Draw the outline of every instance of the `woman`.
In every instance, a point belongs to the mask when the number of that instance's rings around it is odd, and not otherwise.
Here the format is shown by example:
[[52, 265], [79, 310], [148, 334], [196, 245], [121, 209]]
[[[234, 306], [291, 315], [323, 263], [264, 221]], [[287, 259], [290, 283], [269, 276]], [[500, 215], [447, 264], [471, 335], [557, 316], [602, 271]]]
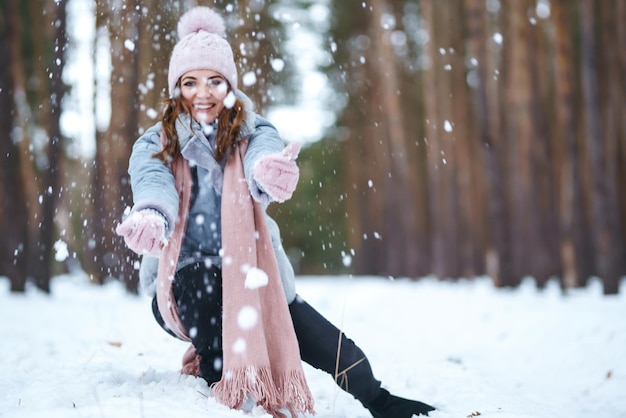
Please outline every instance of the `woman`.
[[171, 56], [168, 76], [169, 98], [161, 121], [146, 131], [134, 144], [129, 167], [134, 205], [117, 230], [130, 249], [143, 256], [140, 272], [141, 284], [154, 292], [153, 309], [156, 320], [172, 335], [192, 343], [183, 360], [183, 372], [205, 378], [217, 399], [233, 408], [240, 408], [250, 398], [276, 417], [288, 410], [294, 417], [300, 413], [313, 413], [313, 401], [302, 370], [301, 360], [334, 376], [337, 384], [350, 393], [378, 418], [402, 418], [434, 410], [432, 406], [390, 395], [373, 376], [368, 360], [358, 347], [296, 294], [293, 270], [282, 247], [278, 226], [264, 211], [270, 202], [283, 202], [291, 197], [298, 180], [299, 172], [295, 160], [300, 149], [294, 144], [285, 148], [275, 128], [254, 112], [248, 99], [237, 87], [237, 72], [231, 48], [224, 38], [225, 28], [223, 19], [209, 8], [197, 6], [181, 17], [178, 26], [179, 40]]

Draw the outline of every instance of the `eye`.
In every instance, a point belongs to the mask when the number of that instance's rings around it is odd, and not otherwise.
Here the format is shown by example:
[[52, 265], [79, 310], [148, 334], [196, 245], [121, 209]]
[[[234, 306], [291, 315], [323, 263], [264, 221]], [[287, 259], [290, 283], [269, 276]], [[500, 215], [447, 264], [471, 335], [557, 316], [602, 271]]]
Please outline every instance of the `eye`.
[[183, 82], [183, 86], [188, 87], [193, 87], [197, 84], [195, 83], [197, 82], [190, 80]]
[[224, 82], [224, 80], [219, 78], [214, 78], [209, 80], [209, 85], [212, 87], [217, 87], [221, 86]]

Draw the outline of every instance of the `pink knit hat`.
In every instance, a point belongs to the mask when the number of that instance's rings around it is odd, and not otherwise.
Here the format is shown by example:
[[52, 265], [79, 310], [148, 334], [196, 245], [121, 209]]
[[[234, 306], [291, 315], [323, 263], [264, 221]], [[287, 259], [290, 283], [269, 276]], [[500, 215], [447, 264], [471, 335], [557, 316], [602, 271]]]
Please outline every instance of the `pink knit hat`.
[[176, 83], [181, 76], [190, 70], [206, 69], [216, 71], [225, 77], [233, 90], [237, 90], [237, 70], [230, 45], [225, 39], [225, 24], [223, 18], [208, 7], [199, 6], [191, 9], [181, 16], [177, 28], [179, 40], [173, 50], [169, 66], [168, 81], [170, 97], [175, 97]]

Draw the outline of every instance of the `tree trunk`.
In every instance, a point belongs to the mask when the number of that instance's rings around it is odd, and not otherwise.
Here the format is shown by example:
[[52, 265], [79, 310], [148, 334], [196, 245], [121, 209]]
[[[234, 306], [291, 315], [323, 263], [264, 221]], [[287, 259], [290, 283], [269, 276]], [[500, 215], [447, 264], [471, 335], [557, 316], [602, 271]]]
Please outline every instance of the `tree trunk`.
[[[360, 170], [359, 186], [363, 190], [361, 203], [365, 209], [364, 223], [363, 247], [367, 256], [368, 271], [378, 275], [390, 275], [388, 254], [387, 247], [393, 245], [388, 240], [390, 232], [386, 220], [388, 177], [391, 167], [385, 144], [383, 143], [385, 135], [382, 125], [384, 123], [380, 114], [380, 105], [376, 98], [375, 87], [371, 83], [363, 94], [367, 111], [367, 115], [363, 134], [357, 137], [360, 142], [359, 146], [364, 149], [365, 158], [359, 162]], [[373, 67], [370, 62], [364, 68], [368, 85], [375, 79]], [[367, 164], [362, 163], [367, 160]]]
[[167, 78], [170, 56], [176, 39], [170, 36], [177, 23], [181, 13], [176, 4], [157, 0], [143, 0], [140, 4], [151, 12], [141, 16], [141, 22], [138, 28], [137, 52], [138, 68], [138, 101], [139, 105], [138, 120], [138, 127], [142, 131], [150, 127], [160, 119], [163, 107], [163, 100], [170, 94], [167, 90]]
[[621, 258], [623, 250], [619, 234], [621, 230], [618, 214], [615, 158], [615, 138], [607, 136], [603, 124], [602, 105], [599, 78], [598, 57], [596, 53], [600, 47], [596, 33], [595, 25], [597, 18], [595, 3], [591, 0], [580, 0], [582, 56], [581, 70], [582, 74], [583, 96], [586, 119], [586, 145], [590, 160], [590, 171], [592, 187], [591, 207], [594, 251], [596, 255], [596, 266], [597, 274], [603, 281], [605, 294], [614, 294], [618, 292], [623, 262]]
[[340, 27], [337, 33], [337, 49], [336, 53], [337, 65], [346, 69], [340, 79], [336, 80], [346, 92], [346, 105], [351, 111], [345, 112], [337, 122], [337, 126], [347, 128], [336, 130], [342, 145], [343, 164], [346, 170], [346, 184], [347, 230], [348, 246], [353, 249], [355, 255], [352, 266], [355, 274], [378, 274], [384, 272], [386, 261], [386, 253], [382, 242], [379, 238], [385, 236], [383, 218], [384, 179], [380, 181], [382, 148], [380, 141], [381, 137], [377, 127], [379, 117], [376, 100], [372, 91], [370, 59], [368, 52], [370, 44], [359, 44], [355, 46], [354, 39], [369, 30], [369, 10], [362, 8], [354, 9], [347, 3], [338, 3], [333, 5], [335, 14], [350, 24]]
[[18, 52], [14, 46], [19, 44], [15, 26], [17, 13], [15, 0], [5, 0], [1, 2], [2, 10], [0, 21], [0, 55], [4, 57], [11, 57], [7, 60], [11, 65], [0, 65], [0, 109], [4, 109], [0, 114], [0, 197], [0, 235], [4, 238], [0, 239], [0, 276], [7, 276], [10, 281], [10, 288], [12, 292], [24, 292], [27, 275], [27, 255], [26, 250], [29, 244], [26, 201], [20, 167], [24, 162], [19, 147], [14, 141], [12, 134], [14, 126], [14, 117], [17, 112], [14, 99], [15, 91], [12, 72], [23, 70], [14, 66], [23, 60], [14, 60]]
[[486, 217], [490, 226], [490, 234], [484, 254], [485, 258], [485, 271], [494, 281], [497, 286], [503, 286], [506, 282], [504, 278], [512, 277], [511, 238], [509, 231], [510, 215], [505, 197], [507, 185], [506, 174], [504, 167], [504, 144], [500, 135], [496, 134], [499, 110], [490, 105], [488, 88], [489, 60], [486, 48], [487, 44], [487, 22], [485, 4], [480, 0], [465, 0], [468, 46], [471, 56], [475, 58], [475, 70], [474, 107], [477, 135], [485, 159], [485, 175], [487, 183], [487, 194], [488, 208]]
[[404, 111], [401, 107], [401, 95], [398, 84], [398, 74], [396, 60], [390, 38], [391, 32], [382, 25], [384, 13], [389, 13], [385, 0], [376, 0], [372, 3], [371, 22], [371, 32], [372, 46], [368, 55], [369, 68], [372, 68], [372, 80], [374, 96], [380, 99], [371, 101], [379, 108], [373, 110], [372, 115], [379, 115], [381, 123], [378, 136], [371, 139], [376, 143], [381, 143], [381, 186], [383, 188], [385, 233], [384, 241], [387, 261], [386, 270], [389, 274], [396, 276], [412, 275], [416, 271], [414, 256], [418, 251], [416, 236], [417, 231], [416, 210], [415, 206], [416, 197], [412, 179], [411, 167], [415, 163], [409, 160], [406, 133], [404, 129]]
[[457, 158], [457, 150], [458, 146], [455, 136], [454, 128], [456, 125], [453, 98], [457, 92], [453, 91], [452, 69], [453, 55], [459, 52], [454, 50], [451, 40], [452, 29], [441, 30], [444, 28], [453, 28], [456, 23], [452, 11], [452, 1], [448, 7], [435, 9], [434, 19], [433, 50], [435, 76], [437, 80], [437, 94], [438, 100], [436, 109], [439, 122], [436, 127], [438, 131], [441, 152], [439, 156], [438, 169], [442, 182], [441, 189], [435, 193], [439, 195], [441, 213], [440, 232], [443, 237], [443, 245], [445, 262], [443, 271], [439, 275], [440, 279], [461, 277], [460, 257], [461, 241], [460, 237], [461, 219], [459, 215], [460, 207], [460, 195], [457, 180], [461, 174], [462, 167]]
[[558, 0], [552, 3], [552, 13], [554, 17], [556, 50], [554, 64], [555, 78], [556, 134], [557, 153], [556, 164], [559, 169], [559, 213], [560, 251], [563, 274], [561, 278], [562, 286], [566, 288], [582, 286], [593, 272], [593, 265], [589, 263], [591, 251], [589, 247], [590, 237], [585, 236], [585, 219], [583, 215], [583, 202], [581, 184], [581, 155], [578, 145], [578, 137], [575, 106], [576, 90], [574, 83], [572, 29], [570, 25], [572, 18], [572, 3], [567, 0]]
[[94, 227], [98, 257], [100, 280], [112, 277], [123, 281], [131, 291], [136, 290], [138, 281], [134, 267], [136, 256], [127, 249], [122, 239], [114, 233], [115, 226], [120, 222], [124, 209], [133, 205], [127, 171], [131, 148], [137, 136], [138, 120], [138, 107], [136, 91], [138, 84], [138, 62], [137, 57], [138, 31], [140, 15], [135, 11], [139, 5], [137, 1], [132, 1], [118, 13], [107, 14], [108, 7], [99, 1], [97, 5], [99, 16], [107, 16], [106, 24], [110, 34], [112, 67], [111, 82], [111, 119], [107, 133], [97, 140], [96, 169], [96, 188], [94, 196], [95, 207], [98, 212]]
[[[620, 99], [622, 116], [626, 111], [626, 29], [626, 25], [622, 24], [617, 24], [617, 31], [618, 34], [617, 51], [619, 63], [618, 74], [620, 80], [618, 92]], [[620, 131], [620, 138], [618, 138], [618, 179], [626, 179], [626, 117], [619, 117], [618, 120]], [[618, 192], [620, 200], [620, 214], [619, 218], [623, 220], [626, 219], [626, 181], [618, 181]], [[616, 11], [615, 15], [617, 22], [626, 22], [626, 2], [622, 1], [616, 1]], [[626, 238], [626, 222], [622, 220], [622, 236]], [[612, 41], [609, 45], [613, 45]]]
[[55, 221], [58, 203], [60, 199], [60, 168], [63, 149], [63, 144], [60, 127], [61, 106], [65, 91], [62, 76], [65, 60], [65, 52], [67, 43], [66, 30], [66, 0], [59, 0], [55, 5], [55, 22], [53, 35], [54, 43], [53, 53], [50, 59], [49, 68], [51, 85], [50, 114], [48, 124], [48, 130], [49, 140], [47, 152], [47, 167], [44, 184], [45, 188], [42, 194], [42, 219], [40, 227], [39, 243], [40, 259], [41, 266], [35, 279], [37, 287], [46, 292], [50, 292], [50, 280], [52, 275], [53, 245], [55, 238]]
[[428, 153], [429, 208], [431, 248], [431, 271], [437, 278], [446, 278], [450, 263], [450, 259], [446, 246], [448, 241], [446, 233], [453, 228], [449, 225], [454, 222], [446, 194], [452, 192], [449, 188], [452, 167], [447, 165], [447, 159], [451, 158], [446, 154], [445, 139], [439, 128], [443, 126], [445, 120], [440, 115], [441, 102], [440, 90], [442, 90], [441, 81], [438, 72], [442, 66], [439, 60], [439, 27], [438, 10], [430, 0], [425, 0], [420, 3], [425, 30], [429, 35], [430, 39], [424, 52], [428, 62], [427, 67], [423, 72], [424, 79], [425, 130], [425, 137]]
[[[258, 112], [263, 114], [272, 103], [274, 99], [274, 93], [272, 89], [276, 79], [281, 79], [285, 73], [273, 71], [271, 60], [280, 57], [280, 53], [275, 48], [276, 42], [284, 40], [283, 28], [275, 23], [271, 9], [264, 7], [264, 3], [257, 0], [240, 0], [235, 3], [237, 20], [232, 20], [236, 25], [228, 31], [228, 40], [232, 47], [239, 74], [239, 88], [247, 94], [255, 105]], [[279, 85], [284, 88], [285, 86], [284, 80], [280, 80]], [[289, 71], [287, 66], [283, 71]]]
[[457, 243], [459, 258], [459, 268], [457, 276], [470, 278], [474, 276], [478, 271], [482, 270], [482, 257], [478, 256], [481, 239], [485, 236], [484, 227], [480, 214], [483, 210], [484, 193], [483, 189], [484, 181], [477, 168], [482, 166], [476, 147], [476, 142], [470, 137], [471, 127], [469, 112], [469, 92], [466, 76], [465, 62], [467, 54], [465, 43], [465, 30], [464, 25], [465, 15], [462, 1], [458, 0], [451, 4], [450, 31], [449, 72], [451, 79], [451, 87], [450, 94], [453, 118], [451, 122], [454, 157], [457, 166], [455, 183], [458, 194], [457, 216], [459, 223]]
[[531, 104], [534, 131], [532, 137], [531, 154], [532, 158], [531, 165], [534, 202], [533, 212], [536, 216], [533, 222], [532, 241], [537, 244], [531, 246], [532, 269], [528, 272], [535, 280], [538, 287], [543, 288], [551, 278], [560, 277], [562, 273], [559, 245], [558, 213], [557, 209], [559, 168], [555, 163], [555, 156], [557, 145], [554, 139], [554, 121], [553, 112], [554, 81], [550, 70], [553, 68], [554, 47], [550, 37], [552, 25], [544, 19], [531, 15], [535, 22], [531, 27], [529, 41], [530, 50], [535, 58], [530, 66], [532, 87]]
[[512, 235], [516, 238], [512, 241], [513, 257], [513, 275], [505, 284], [516, 286], [532, 268], [533, 261], [530, 257], [530, 246], [534, 245], [536, 216], [535, 209], [535, 197], [533, 193], [532, 168], [532, 140], [535, 129], [532, 110], [533, 101], [531, 72], [528, 63], [531, 59], [529, 47], [530, 27], [527, 14], [531, 6], [532, 0], [521, 0], [505, 4], [508, 31], [505, 37], [505, 59], [507, 63], [505, 85], [506, 92], [505, 103], [506, 114], [504, 132], [507, 143], [507, 164], [510, 174], [510, 186], [507, 192], [512, 215], [511, 220]]
[[[51, 88], [52, 84], [49, 80], [52, 65], [58, 65], [53, 61], [55, 32], [54, 17], [56, 13], [56, 4], [43, 1], [27, 2], [28, 18], [24, 20], [25, 36], [24, 42], [31, 42], [32, 50], [26, 61], [28, 66], [25, 72], [26, 79], [27, 97], [32, 112], [29, 123], [31, 132], [28, 148], [36, 149], [35, 140], [38, 131], [44, 130], [48, 138], [48, 142], [52, 142], [50, 129], [53, 104]], [[37, 151], [30, 162], [31, 166], [22, 168], [26, 184], [30, 183], [30, 191], [35, 193], [27, 197], [27, 201], [32, 198], [34, 208], [29, 212], [32, 216], [29, 220], [30, 245], [28, 250], [29, 254], [28, 275], [39, 286], [45, 287], [45, 282], [49, 280], [50, 268], [48, 254], [51, 250], [45, 246], [41, 246], [41, 227], [44, 220], [44, 201], [48, 192], [46, 188], [48, 166], [41, 167], [38, 163], [49, 158], [46, 149]], [[26, 176], [34, 176], [32, 181]]]

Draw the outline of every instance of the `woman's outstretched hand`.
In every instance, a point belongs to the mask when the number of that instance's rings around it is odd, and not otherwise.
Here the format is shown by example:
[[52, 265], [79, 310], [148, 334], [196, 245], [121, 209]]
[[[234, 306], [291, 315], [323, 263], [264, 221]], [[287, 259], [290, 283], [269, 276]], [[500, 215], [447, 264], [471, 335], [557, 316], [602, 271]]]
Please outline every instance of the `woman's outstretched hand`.
[[281, 203], [291, 198], [297, 184], [299, 177], [299, 169], [295, 161], [297, 158], [301, 147], [296, 143], [290, 143], [282, 152], [268, 155], [261, 157], [255, 164], [253, 173], [254, 179], [258, 184], [273, 200]]
[[116, 233], [124, 238], [126, 244], [131, 250], [140, 255], [147, 255], [157, 257], [161, 255], [163, 248], [167, 247], [168, 242], [165, 236], [166, 226], [166, 220], [160, 213], [155, 210], [149, 209], [143, 209], [133, 213], [117, 226]]

